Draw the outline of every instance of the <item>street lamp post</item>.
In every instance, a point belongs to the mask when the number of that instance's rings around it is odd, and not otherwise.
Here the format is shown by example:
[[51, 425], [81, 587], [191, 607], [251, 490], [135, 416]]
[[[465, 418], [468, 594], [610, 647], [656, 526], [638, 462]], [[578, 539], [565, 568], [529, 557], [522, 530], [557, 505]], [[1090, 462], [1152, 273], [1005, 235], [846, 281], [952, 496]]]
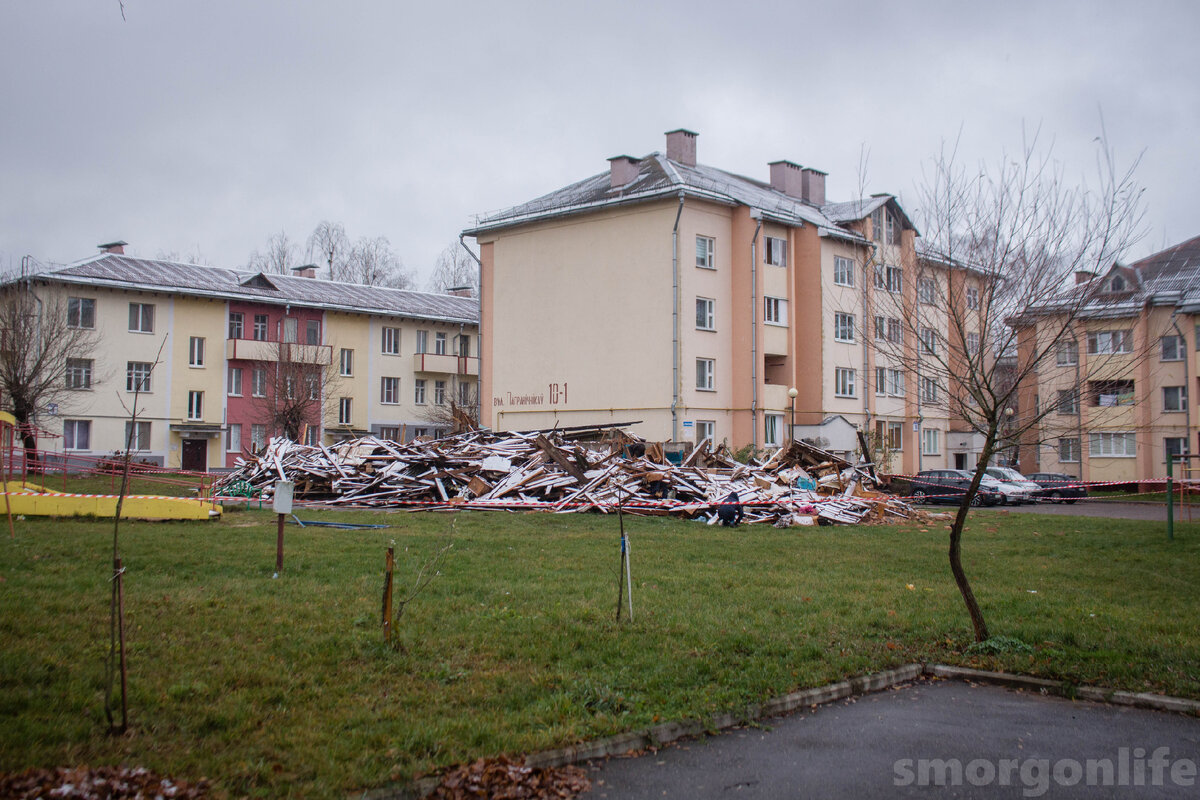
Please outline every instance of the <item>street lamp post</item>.
[[794, 387], [788, 389], [788, 396], [790, 400], [790, 413], [791, 413], [789, 437], [790, 441], [795, 441], [795, 401], [799, 391]]

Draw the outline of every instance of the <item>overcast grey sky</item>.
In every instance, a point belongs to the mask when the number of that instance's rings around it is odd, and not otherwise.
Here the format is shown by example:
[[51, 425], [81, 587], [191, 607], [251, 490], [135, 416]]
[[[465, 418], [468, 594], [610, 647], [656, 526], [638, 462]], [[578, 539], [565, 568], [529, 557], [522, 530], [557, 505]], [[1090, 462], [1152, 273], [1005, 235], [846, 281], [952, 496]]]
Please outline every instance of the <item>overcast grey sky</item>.
[[1192, 2], [793, 2], [456, 2], [432, 3], [283, 0], [125, 0], [125, 21], [118, 0], [9, 0], [0, 7], [0, 254], [6, 267], [27, 253], [45, 262], [68, 262], [93, 254], [97, 243], [125, 238], [133, 255], [198, 252], [213, 265], [236, 267], [280, 229], [302, 242], [321, 219], [343, 223], [351, 237], [384, 235], [423, 283], [439, 251], [480, 213], [515, 204], [606, 169], [608, 156], [663, 150], [663, 132], [680, 126], [699, 132], [699, 161], [766, 180], [768, 161], [784, 158], [827, 171], [830, 200], [850, 199], [857, 193], [860, 152], [869, 150], [867, 190], [913, 198], [922, 167], [946, 140], [961, 136], [960, 154], [972, 162], [1019, 148], [1022, 127], [1040, 127], [1071, 175], [1093, 174], [1101, 112], [1118, 159], [1127, 162], [1140, 154], [1150, 234], [1135, 256], [1200, 234], [1200, 164], [1195, 147], [1200, 124], [1200, 3]]

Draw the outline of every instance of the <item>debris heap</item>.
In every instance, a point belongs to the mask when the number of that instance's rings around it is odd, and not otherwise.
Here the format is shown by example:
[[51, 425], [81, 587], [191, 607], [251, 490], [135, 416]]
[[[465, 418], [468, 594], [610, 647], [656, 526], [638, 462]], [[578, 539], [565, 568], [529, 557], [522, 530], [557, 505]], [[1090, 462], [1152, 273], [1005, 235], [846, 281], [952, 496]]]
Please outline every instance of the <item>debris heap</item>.
[[239, 460], [236, 469], [215, 485], [217, 495], [251, 494], [269, 498], [276, 480], [293, 480], [296, 499], [329, 505], [423, 510], [460, 509], [550, 510], [562, 513], [589, 511], [612, 513], [620, 506], [629, 514], [677, 516], [715, 521], [715, 508], [735, 492], [746, 513], [742, 522], [766, 522], [775, 524], [854, 523], [915, 515], [906, 503], [881, 491], [872, 464], [855, 464], [798, 440], [774, 452], [764, 462], [738, 463], [723, 446], [714, 450], [706, 439], [674, 464], [660, 443], [647, 442], [610, 426], [581, 429], [498, 433], [478, 430], [440, 439], [399, 443], [370, 436], [341, 442], [331, 447], [303, 445], [276, 437], [258, 455]]

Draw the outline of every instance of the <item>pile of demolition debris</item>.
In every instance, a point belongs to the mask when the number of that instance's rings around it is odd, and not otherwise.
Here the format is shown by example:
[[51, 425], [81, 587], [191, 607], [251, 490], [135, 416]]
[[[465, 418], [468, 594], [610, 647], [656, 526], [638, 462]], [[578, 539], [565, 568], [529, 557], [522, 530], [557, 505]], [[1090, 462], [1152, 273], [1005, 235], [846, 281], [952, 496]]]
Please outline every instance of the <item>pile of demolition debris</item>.
[[872, 522], [918, 515], [908, 504], [882, 491], [873, 464], [855, 464], [799, 440], [775, 451], [763, 462], [738, 463], [723, 446], [714, 449], [706, 439], [674, 464], [662, 444], [648, 442], [621, 430], [622, 424], [524, 432], [471, 431], [447, 438], [400, 443], [368, 436], [325, 447], [303, 445], [281, 438], [272, 439], [258, 455], [238, 461], [236, 469], [214, 485], [217, 496], [235, 493], [271, 497], [275, 481], [293, 481], [295, 499], [324, 505], [423, 510], [483, 509], [615, 512], [619, 505], [628, 514], [667, 515], [716, 521], [716, 507], [736, 493], [747, 523], [772, 523], [778, 526]]

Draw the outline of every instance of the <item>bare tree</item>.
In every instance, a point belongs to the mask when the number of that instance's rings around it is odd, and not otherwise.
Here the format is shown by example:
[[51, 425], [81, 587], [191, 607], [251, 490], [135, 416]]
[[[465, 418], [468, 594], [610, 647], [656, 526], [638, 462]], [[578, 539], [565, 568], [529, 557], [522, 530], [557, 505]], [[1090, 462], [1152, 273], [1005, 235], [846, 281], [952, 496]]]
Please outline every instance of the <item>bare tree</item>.
[[421, 414], [422, 419], [453, 434], [479, 429], [479, 397], [478, 384], [469, 384], [463, 383], [451, 388], [442, 399], [442, 403], [434, 402], [423, 407]]
[[454, 240], [437, 257], [434, 272], [427, 286], [430, 292], [444, 293], [453, 288], [470, 287], [473, 298], [478, 296], [479, 277], [478, 266], [460, 241]]
[[[1070, 182], [1034, 133], [1016, 154], [968, 170], [958, 163], [953, 148], [933, 159], [918, 191], [924, 242], [916, 253], [917, 275], [900, 275], [879, 255], [867, 264], [876, 330], [867, 332], [879, 355], [877, 363], [900, 369], [914, 381], [916, 417], [933, 405], [950, 418], [952, 428], [975, 434], [981, 445], [969, 489], [963, 496], [950, 531], [948, 553], [951, 570], [968, 611], [977, 641], [988, 639], [988, 628], [962, 565], [962, 534], [970, 507], [977, 502], [985, 470], [1005, 440], [1028, 440], [1055, 404], [1018, 403], [1022, 385], [1043, 378], [1065, 360], [1055, 356], [1078, 323], [1103, 300], [1092, 285], [1073, 286], [1073, 273], [1106, 271], [1141, 234], [1140, 191], [1132, 178], [1135, 166], [1120, 171], [1103, 143], [1096, 187]], [[1033, 336], [1028, 321], [1032, 315], [1053, 321]], [[937, 438], [923, 430], [918, 447]]]
[[155, 260], [200, 265], [211, 266], [211, 262], [201, 253], [198, 244], [195, 248], [187, 252], [183, 252], [176, 250], [158, 250], [155, 255]]
[[286, 274], [297, 264], [297, 247], [282, 229], [278, 234], [272, 235], [268, 240], [265, 251], [253, 251], [247, 261], [247, 269], [255, 271], [273, 273]]
[[341, 381], [336, 363], [323, 363], [328, 350], [326, 346], [279, 342], [274, 344], [273, 360], [257, 363], [253, 369], [263, 370], [264, 395], [255, 400], [256, 417], [269, 427], [273, 435], [281, 435], [293, 441], [301, 441], [306, 427], [319, 427], [326, 416], [327, 404], [336, 396]]
[[330, 280], [341, 281], [347, 280], [347, 266], [351, 248], [350, 241], [342, 224], [322, 220], [307, 239], [307, 259], [317, 259], [328, 268]]
[[3, 393], [3, 405], [16, 419], [28, 459], [37, 460], [36, 420], [53, 404], [70, 406], [76, 390], [90, 388], [93, 377], [93, 354], [100, 340], [95, 329], [95, 301], [65, 298], [55, 292], [43, 297], [38, 293], [41, 288], [31, 278], [19, 278], [0, 285], [0, 389]]
[[387, 238], [382, 236], [372, 238], [362, 237], [355, 243], [348, 256], [346, 267], [346, 280], [364, 285], [379, 286], [402, 289], [410, 288], [413, 283], [412, 275], [405, 269], [401, 260], [393, 251]]

